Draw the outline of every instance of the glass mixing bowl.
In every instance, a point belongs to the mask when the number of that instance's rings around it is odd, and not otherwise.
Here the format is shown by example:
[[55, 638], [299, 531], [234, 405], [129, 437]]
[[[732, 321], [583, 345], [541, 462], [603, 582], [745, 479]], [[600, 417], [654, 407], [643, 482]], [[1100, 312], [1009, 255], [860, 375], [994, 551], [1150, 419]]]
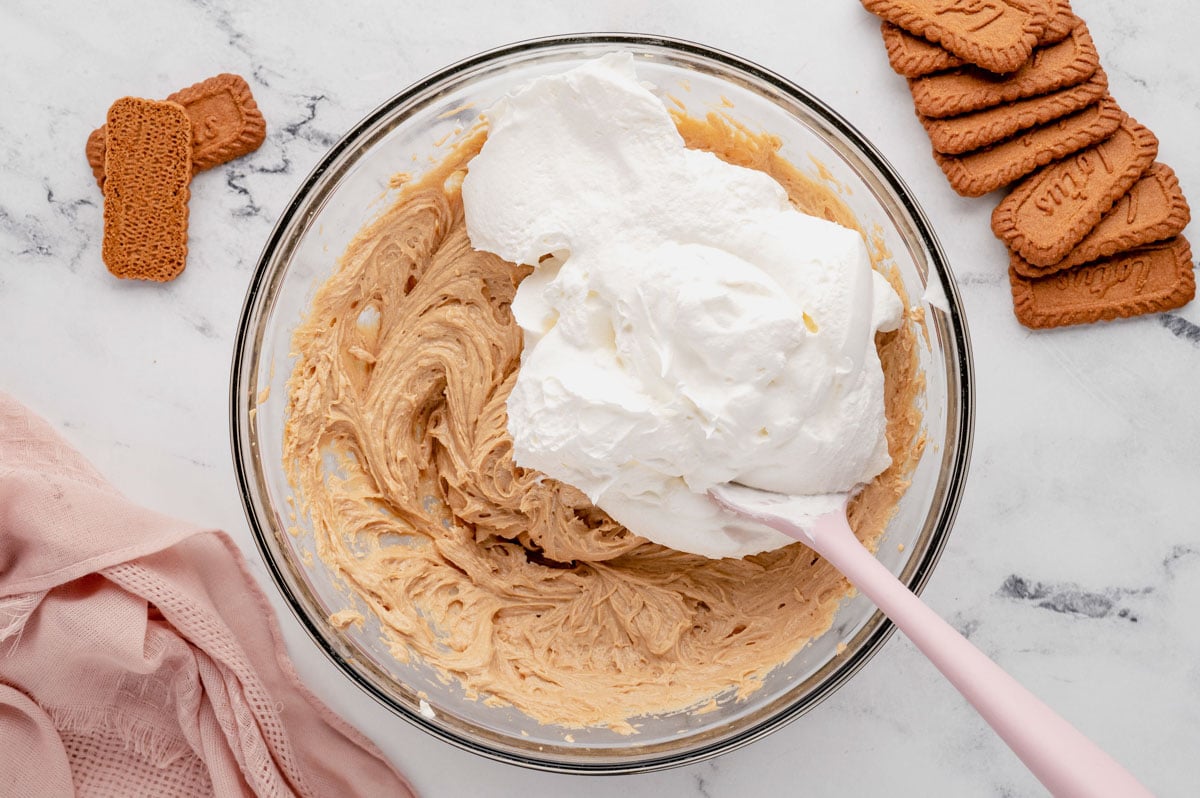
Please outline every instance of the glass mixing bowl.
[[880, 647], [894, 628], [866, 599], [858, 595], [842, 603], [832, 628], [770, 674], [761, 688], [742, 701], [724, 700], [707, 713], [680, 712], [640, 719], [640, 733], [627, 737], [604, 728], [572, 729], [541, 725], [511, 708], [495, 708], [465, 697], [457, 683], [444, 684], [429, 665], [397, 662], [388, 651], [377, 620], [361, 602], [356, 605], [368, 622], [361, 628], [335, 629], [328, 616], [357, 601], [317, 559], [304, 517], [293, 520], [292, 494], [281, 461], [291, 335], [319, 284], [335, 269], [338, 256], [362, 225], [388, 204], [390, 177], [438, 158], [437, 142], [474, 123], [480, 112], [509, 90], [541, 75], [565, 71], [583, 60], [622, 48], [635, 54], [639, 75], [698, 116], [723, 107], [750, 129], [778, 135], [784, 156], [801, 169], [819, 160], [864, 228], [878, 227], [914, 302], [930, 291], [945, 296], [944, 309], [927, 308], [928, 345], [919, 352], [927, 383], [923, 403], [928, 445], [879, 549], [878, 558], [915, 591], [923, 587], [946, 541], [958, 505], [968, 463], [973, 415], [972, 371], [967, 329], [955, 285], [936, 237], [908, 189], [874, 147], [823, 102], [787, 80], [745, 60], [692, 43], [649, 36], [596, 34], [556, 37], [519, 43], [475, 56], [424, 79], [378, 107], [337, 142], [295, 193], [268, 240], [249, 287], [236, 340], [231, 383], [232, 444], [237, 475], [250, 526], [275, 582], [314, 641], [352, 681], [399, 716], [447, 742], [488, 757], [530, 767], [569, 773], [630, 773], [686, 764], [742, 746], [799, 717], [844, 684]]

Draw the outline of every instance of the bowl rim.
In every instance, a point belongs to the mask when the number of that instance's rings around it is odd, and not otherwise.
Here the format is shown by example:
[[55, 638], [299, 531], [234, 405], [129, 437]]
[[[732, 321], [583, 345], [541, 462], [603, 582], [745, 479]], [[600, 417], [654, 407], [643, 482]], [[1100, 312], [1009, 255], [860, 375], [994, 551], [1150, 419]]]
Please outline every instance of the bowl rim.
[[485, 758], [542, 771], [572, 774], [631, 774], [685, 766], [741, 748], [787, 725], [824, 701], [864, 667], [896, 630], [892, 622], [877, 609], [862, 628], [871, 630], [861, 646], [808, 695], [732, 736], [708, 742], [687, 751], [664, 753], [624, 762], [567, 761], [494, 748], [449, 730], [396, 702], [355, 669], [327, 640], [300, 602], [270, 548], [271, 526], [255, 509], [254, 456], [248, 430], [253, 422], [247, 411], [254, 403], [257, 354], [248, 348], [260, 295], [268, 289], [272, 262], [286, 231], [301, 211], [313, 187], [366, 132], [413, 99], [462, 72], [514, 55], [577, 45], [605, 45], [659, 48], [701, 58], [752, 76], [801, 104], [847, 139], [891, 192], [917, 233], [945, 296], [946, 312], [930, 309], [945, 318], [957, 362], [945, 362], [946, 370], [956, 369], [958, 388], [956, 426], [958, 437], [953, 452], [944, 452], [943, 461], [950, 462], [942, 508], [934, 524], [926, 553], [917, 563], [905, 584], [919, 595], [942, 555], [960, 505], [972, 451], [975, 404], [974, 373], [969, 334], [960, 296], [944, 252], [930, 222], [901, 177], [878, 149], [832, 107], [790, 80], [740, 56], [688, 40], [661, 35], [624, 32], [583, 32], [525, 39], [485, 50], [427, 75], [385, 101], [351, 127], [324, 154], [294, 192], [266, 240], [247, 288], [235, 337], [230, 378], [230, 436], [235, 475], [247, 522], [266, 568], [291, 611], [311, 639], [344, 676], [388, 710], [440, 740]]

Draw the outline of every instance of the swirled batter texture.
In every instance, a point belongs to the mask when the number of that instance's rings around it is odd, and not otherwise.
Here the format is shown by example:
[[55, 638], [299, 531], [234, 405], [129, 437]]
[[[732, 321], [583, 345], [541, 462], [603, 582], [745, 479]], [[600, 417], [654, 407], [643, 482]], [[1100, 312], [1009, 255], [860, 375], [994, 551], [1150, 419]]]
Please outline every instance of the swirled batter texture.
[[[528, 270], [471, 249], [457, 186], [487, 133], [479, 129], [464, 139], [434, 170], [404, 187], [397, 202], [357, 234], [294, 334], [283, 465], [316, 537], [318, 555], [376, 614], [397, 658], [418, 657], [461, 683], [469, 695], [512, 705], [540, 722], [574, 727], [601, 725], [632, 732], [632, 717], [695, 707], [730, 689], [750, 694], [768, 672], [828, 629], [839, 601], [851, 591], [845, 579], [801, 544], [738, 560], [711, 560], [651, 544], [617, 524], [571, 487], [513, 465], [505, 404], [519, 366], [523, 338], [509, 311], [515, 289]], [[910, 312], [900, 330], [876, 338], [885, 373], [890, 467], [862, 491], [850, 508], [851, 525], [868, 545], [876, 545], [921, 452], [916, 313]], [[856, 222], [832, 190], [804, 176], [778, 154], [778, 140], [748, 132], [715, 114], [707, 119], [676, 118], [688, 145], [773, 175], [801, 209], [857, 228]]]

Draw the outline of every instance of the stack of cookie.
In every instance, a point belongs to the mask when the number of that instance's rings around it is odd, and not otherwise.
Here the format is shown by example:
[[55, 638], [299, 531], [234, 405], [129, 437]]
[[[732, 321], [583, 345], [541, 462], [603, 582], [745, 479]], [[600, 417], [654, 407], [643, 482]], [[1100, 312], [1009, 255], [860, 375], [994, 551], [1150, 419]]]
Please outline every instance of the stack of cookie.
[[110, 272], [117, 277], [165, 282], [176, 278], [186, 266], [188, 206], [192, 174], [254, 151], [265, 139], [265, 123], [244, 79], [236, 75], [222, 74], [175, 93], [162, 102], [125, 96], [111, 105], [105, 125], [93, 131], [87, 140], [86, 155], [104, 195], [104, 234], [101, 254]]
[[1155, 161], [1159, 142], [1150, 131], [1123, 112], [1108, 92], [1108, 82], [1085, 23], [1073, 13], [1068, 0], [861, 0], [868, 10], [883, 18], [883, 37], [892, 69], [908, 79], [917, 115], [933, 143], [934, 158], [958, 194], [975, 197], [1017, 183], [993, 214], [992, 229], [1009, 247], [1014, 310], [1021, 323], [1035, 328], [1077, 324], [1167, 310], [1193, 299], [1195, 283], [1188, 242], [1179, 234], [1189, 221], [1189, 208], [1171, 168]]

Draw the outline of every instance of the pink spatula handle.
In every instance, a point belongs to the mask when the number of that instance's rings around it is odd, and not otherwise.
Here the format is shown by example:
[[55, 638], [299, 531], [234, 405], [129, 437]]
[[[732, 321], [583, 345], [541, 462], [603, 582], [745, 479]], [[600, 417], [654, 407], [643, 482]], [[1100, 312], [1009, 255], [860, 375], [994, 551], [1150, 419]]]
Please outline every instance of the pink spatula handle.
[[972, 705], [1053, 795], [1068, 798], [1136, 798], [1152, 794], [1118, 763], [981, 652], [897, 580], [853, 535], [842, 512], [821, 515], [807, 531], [783, 522], [770, 525], [809, 544], [869, 597], [914, 643]]

